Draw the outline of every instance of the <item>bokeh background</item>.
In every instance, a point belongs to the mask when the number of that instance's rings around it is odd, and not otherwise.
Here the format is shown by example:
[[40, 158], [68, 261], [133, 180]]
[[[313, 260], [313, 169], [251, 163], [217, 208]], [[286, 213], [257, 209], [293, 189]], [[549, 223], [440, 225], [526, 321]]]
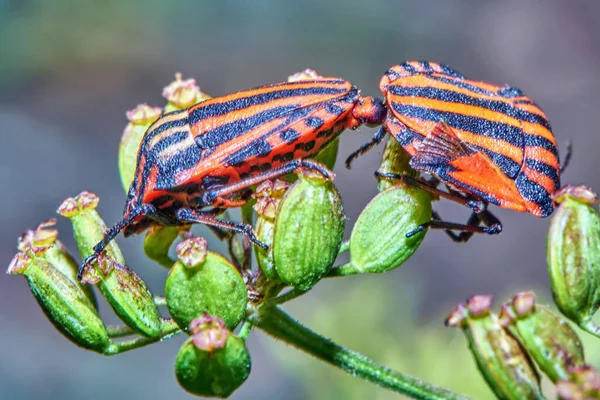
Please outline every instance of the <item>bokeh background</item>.
[[[600, 1], [511, 0], [482, 2], [477, 0], [263, 1], [132, 1], [0, 0], [0, 265], [8, 265], [16, 250], [16, 239], [21, 232], [52, 216], [63, 199], [88, 189], [101, 195], [99, 210], [109, 225], [120, 218], [124, 199], [117, 172], [116, 153], [127, 110], [142, 102], [163, 106], [161, 91], [177, 71], [196, 79], [203, 90], [215, 96], [285, 79], [289, 74], [311, 66], [323, 74], [344, 77], [358, 86], [364, 95], [378, 95], [378, 80], [388, 67], [407, 60], [424, 59], [445, 63], [473, 78], [520, 87], [547, 112], [562, 150], [567, 139], [573, 141], [574, 156], [562, 183], [585, 183], [598, 190], [598, 105], [600, 101]], [[323, 281], [307, 295], [284, 308], [316, 331], [392, 367], [479, 398], [492, 398], [476, 371], [460, 332], [443, 327], [442, 321], [455, 304], [476, 293], [494, 293], [498, 303], [517, 290], [535, 289], [542, 300], [550, 300], [545, 263], [545, 237], [549, 220], [495, 208], [506, 229], [499, 237], [475, 237], [467, 244], [454, 244], [440, 232], [429, 232], [419, 251], [402, 267], [386, 274]], [[78, 349], [63, 338], [44, 317], [21, 277], [1, 275], [0, 280], [0, 399], [18, 399], [193, 398], [177, 387], [172, 364], [182, 337], [109, 359]], [[388, 392], [353, 378], [270, 339], [257, 330], [249, 339], [254, 368], [248, 382], [232, 396], [238, 399], [397, 398]], [[376, 190], [374, 175], [381, 153], [381, 146], [356, 162], [351, 172], [338, 165], [336, 183], [344, 200], [350, 227]], [[119, 241], [129, 263], [143, 276], [156, 294], [161, 294], [166, 270], [143, 259], [140, 238]], [[342, 135], [340, 159], [370, 137], [375, 131], [364, 128]], [[435, 206], [448, 220], [463, 221], [468, 212], [445, 201]], [[63, 240], [74, 249], [69, 223], [59, 220]], [[588, 340], [588, 355], [597, 361], [600, 343]], [[103, 313], [110, 322], [115, 320], [104, 306]], [[213, 241], [213, 249], [224, 249]]]

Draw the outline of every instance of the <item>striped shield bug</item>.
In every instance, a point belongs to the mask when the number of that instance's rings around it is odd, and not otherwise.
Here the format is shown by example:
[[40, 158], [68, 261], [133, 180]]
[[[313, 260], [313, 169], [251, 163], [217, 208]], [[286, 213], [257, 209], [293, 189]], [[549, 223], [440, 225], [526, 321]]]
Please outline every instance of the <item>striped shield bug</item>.
[[[365, 152], [384, 138], [386, 132], [391, 134], [411, 156], [410, 164], [415, 170], [430, 174], [437, 183], [442, 182], [448, 186], [450, 193], [438, 190], [434, 186], [402, 176], [387, 176], [417, 185], [438, 195], [458, 202], [471, 208], [474, 212], [466, 225], [444, 222], [435, 214], [431, 222], [406, 235], [411, 235], [428, 227], [445, 229], [454, 240], [465, 241], [474, 233], [498, 234], [502, 228], [501, 224], [487, 209], [488, 203], [542, 217], [550, 215], [555, 207], [550, 196], [558, 189], [560, 172], [557, 145], [546, 116], [536, 104], [519, 89], [470, 80], [449, 67], [435, 63], [413, 61], [391, 67], [381, 79], [380, 86], [388, 112], [383, 125], [370, 142], [365, 144], [346, 160], [347, 167], [357, 155]], [[461, 230], [459, 235], [449, 230]]]
[[184, 110], [164, 114], [148, 128], [139, 148], [135, 175], [127, 196], [122, 220], [107, 231], [102, 239], [94, 248], [94, 254], [85, 260], [80, 270], [80, 274], [122, 230], [125, 236], [140, 233], [152, 225], [181, 225], [199, 223], [247, 234], [256, 245], [267, 247], [254, 236], [251, 226], [214, 218], [227, 208], [242, 206], [245, 202], [249, 188], [255, 184], [287, 174], [299, 168], [314, 170], [329, 179], [332, 174], [326, 168], [309, 159], [323, 149], [345, 129], [355, 129], [362, 124], [381, 125], [386, 114], [383, 102], [378, 99], [360, 96], [357, 88], [344, 79], [317, 76], [313, 73], [296, 81], [272, 84], [203, 101]]

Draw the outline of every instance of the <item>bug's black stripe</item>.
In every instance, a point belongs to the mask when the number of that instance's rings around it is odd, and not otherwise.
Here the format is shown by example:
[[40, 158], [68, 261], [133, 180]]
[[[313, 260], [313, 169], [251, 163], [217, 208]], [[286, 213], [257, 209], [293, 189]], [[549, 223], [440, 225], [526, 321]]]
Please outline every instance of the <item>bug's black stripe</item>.
[[[432, 87], [411, 87], [392, 85], [388, 89], [393, 95], [408, 97], [419, 97], [428, 99], [461, 104], [489, 109], [492, 111], [502, 113], [510, 117], [532, 123], [538, 124], [551, 131], [551, 128], [547, 120], [540, 115], [521, 110], [508, 103], [498, 100], [491, 100], [470, 96], [460, 92]], [[406, 102], [410, 102], [409, 98]]]
[[181, 131], [177, 131], [170, 134], [166, 137], [162, 138], [150, 149], [146, 148], [145, 151], [151, 150], [151, 153], [155, 154], [156, 153], [161, 152], [171, 146], [187, 139], [192, 134], [187, 130], [183, 130]]
[[196, 106], [190, 111], [189, 116], [190, 124], [193, 125], [205, 119], [220, 116], [256, 105], [265, 104], [275, 100], [312, 95], [342, 95], [349, 92], [344, 88], [316, 87], [306, 87], [308, 88], [274, 90], [270, 92], [252, 95], [250, 90], [249, 96], [228, 101]]
[[427, 61], [420, 61], [421, 68], [422, 68], [424, 72], [429, 73], [433, 72], [433, 69], [431, 63]]
[[412, 66], [407, 62], [404, 63], [399, 66], [404, 69], [409, 75], [417, 74], [418, 73], [413, 66]]
[[347, 108], [342, 107], [334, 103], [329, 103], [325, 105], [325, 110], [330, 114], [337, 116], [341, 115]]
[[551, 214], [554, 210], [554, 206], [549, 193], [544, 187], [528, 179], [524, 173], [520, 173], [515, 180], [516, 185], [522, 197], [538, 205], [542, 212], [541, 217], [545, 217]]
[[144, 139], [142, 145], [142, 149], [147, 149], [149, 144], [153, 138], [157, 135], [170, 128], [175, 127], [183, 127], [188, 123], [188, 119], [185, 117], [185, 113], [182, 113], [182, 111], [175, 111], [170, 113], [164, 114], [161, 118], [167, 117], [172, 114], [181, 113], [182, 117], [179, 119], [163, 123], [151, 131], [147, 132], [144, 136]]
[[394, 136], [397, 141], [404, 147], [408, 146], [416, 140], [420, 141], [424, 138], [419, 133], [410, 129], [403, 124], [399, 122], [396, 118], [392, 116], [388, 116], [388, 122], [396, 126], [399, 130], [398, 134]]
[[[444, 83], [453, 85], [461, 88], [475, 93], [480, 94], [491, 96], [497, 95], [495, 92], [489, 91], [468, 83], [466, 81], [462, 81], [438, 75], [429, 75], [430, 79]], [[454, 77], [457, 78], [461, 77]]]
[[540, 147], [550, 152], [555, 155], [558, 161], [558, 150], [556, 146], [550, 141], [544, 137], [526, 133], [524, 136], [524, 142], [525, 146]]
[[526, 158], [525, 163], [526, 167], [541, 173], [549, 178], [554, 182], [555, 188], [559, 188], [560, 184], [559, 171], [555, 168], [543, 162], [534, 159]]
[[159, 169], [156, 182], [156, 189], [171, 190], [176, 186], [175, 176], [179, 173], [195, 167], [200, 161], [202, 157], [202, 150], [196, 146], [191, 146], [183, 150], [173, 153], [167, 162], [156, 164]]
[[259, 157], [263, 157], [269, 155], [272, 150], [272, 146], [268, 142], [262, 138], [260, 138], [250, 143], [228, 156], [223, 160], [226, 165], [238, 166], [242, 164], [249, 158], [255, 156]]
[[293, 143], [299, 139], [300, 135], [300, 133], [294, 129], [288, 128], [289, 129], [282, 130], [279, 134], [280, 137], [283, 142], [287, 144]]

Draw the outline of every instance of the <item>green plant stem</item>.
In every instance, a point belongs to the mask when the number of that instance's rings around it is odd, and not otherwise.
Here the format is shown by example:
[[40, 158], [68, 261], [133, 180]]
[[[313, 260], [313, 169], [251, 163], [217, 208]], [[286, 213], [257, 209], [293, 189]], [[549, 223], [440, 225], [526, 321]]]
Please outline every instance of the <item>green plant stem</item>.
[[343, 241], [338, 252], [338, 256], [348, 251], [349, 251], [350, 247], [350, 242], [348, 239], [347, 241]]
[[124, 337], [136, 334], [136, 333], [133, 329], [128, 326], [122, 325], [124, 326], [109, 325], [105, 327], [108, 334], [108, 335], [111, 339]]
[[254, 325], [248, 321], [244, 321], [237, 335], [237, 336], [245, 342], [246, 342], [247, 339], [250, 333], [254, 327]]
[[157, 307], [164, 306], [166, 307], [167, 305], [166, 298], [161, 296], [155, 296], [154, 298], [154, 302]]
[[305, 291], [294, 288], [283, 294], [271, 299], [266, 302], [265, 307], [273, 306], [282, 304], [298, 297], [301, 296], [307, 292]]
[[321, 360], [329, 363], [352, 375], [372, 382], [378, 385], [416, 399], [431, 400], [467, 400], [465, 396], [434, 386], [376, 363], [362, 355], [339, 345], [313, 332], [299, 323], [277, 307], [266, 307], [262, 306], [258, 313], [249, 317], [251, 322], [271, 336], [308, 353]]
[[594, 336], [600, 338], [600, 326], [599, 326], [592, 321], [591, 316], [589, 319], [585, 320], [578, 324], [581, 329]]
[[358, 270], [354, 265], [350, 263], [347, 263], [332, 269], [329, 272], [325, 277], [340, 277], [360, 274], [363, 271]]
[[163, 324], [161, 334], [156, 337], [140, 337], [125, 341], [119, 342], [113, 342], [104, 353], [106, 355], [114, 355], [119, 354], [151, 344], [160, 341], [170, 338], [182, 332], [176, 323], [171, 319], [163, 319]]

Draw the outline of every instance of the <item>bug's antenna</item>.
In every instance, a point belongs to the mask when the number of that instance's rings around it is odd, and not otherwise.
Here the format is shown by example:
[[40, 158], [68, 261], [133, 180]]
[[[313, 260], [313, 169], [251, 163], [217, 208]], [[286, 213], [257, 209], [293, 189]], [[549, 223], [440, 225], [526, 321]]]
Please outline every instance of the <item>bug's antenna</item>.
[[560, 166], [560, 170], [559, 170], [561, 174], [565, 171], [571, 159], [572, 153], [573, 141], [569, 139], [566, 143], [566, 152], [565, 157], [563, 161]]

